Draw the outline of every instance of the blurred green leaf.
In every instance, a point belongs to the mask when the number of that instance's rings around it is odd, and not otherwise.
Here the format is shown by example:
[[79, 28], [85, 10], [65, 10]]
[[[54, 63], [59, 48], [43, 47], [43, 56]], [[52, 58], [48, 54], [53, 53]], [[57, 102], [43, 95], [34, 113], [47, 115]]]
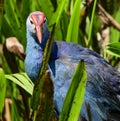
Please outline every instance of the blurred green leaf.
[[120, 57], [120, 42], [116, 42], [114, 43], [110, 43], [106, 45], [106, 52], [111, 55], [118, 57]]
[[12, 74], [6, 75], [6, 79], [7, 79], [13, 82], [21, 87], [30, 94], [32, 95], [33, 91], [33, 87], [34, 85], [27, 75], [26, 73], [15, 73], [17, 74]]
[[89, 32], [88, 35], [88, 46], [89, 48], [92, 40], [91, 39], [93, 26], [94, 17], [96, 8], [97, 0], [95, 0], [93, 6], [91, 19]]
[[6, 80], [4, 72], [2, 68], [0, 68], [0, 117], [1, 117], [4, 105], [6, 93], [6, 87], [7, 83], [6, 85]]
[[80, 20], [80, 10], [81, 0], [76, 0], [74, 6], [72, 13], [72, 14], [68, 28], [66, 40], [68, 41], [66, 42], [71, 42], [78, 43], [78, 34], [79, 30], [78, 32]]
[[79, 116], [82, 105], [84, 98], [85, 91], [86, 87], [86, 80], [87, 76], [85, 67], [85, 63], [82, 61], [80, 62], [79, 62], [77, 67], [73, 76], [72, 81], [67, 93], [63, 106], [62, 111], [60, 117], [60, 121], [77, 121]]
[[26, 45], [25, 38], [25, 22], [26, 24], [25, 20], [26, 18], [24, 20], [22, 15], [19, 7], [16, 0], [12, 1], [14, 0], [8, 0], [10, 1], [5, 0], [4, 3], [4, 11], [1, 29], [2, 29], [2, 33], [4, 34], [5, 38], [8, 37], [13, 36], [17, 37], [20, 42], [25, 46]]
[[19, 115], [22, 115], [20, 113], [20, 109], [18, 109], [17, 104], [14, 98], [12, 99], [11, 112], [11, 121], [25, 121], [24, 118], [23, 118]]
[[54, 110], [54, 99], [53, 101], [54, 90], [52, 80], [50, 78], [50, 72], [48, 71], [46, 71], [45, 76], [45, 80], [44, 82], [42, 91], [40, 101], [40, 105], [38, 109], [37, 114], [36, 121], [51, 121]]
[[[106, 11], [112, 15], [114, 15], [118, 9], [120, 4], [119, 5], [120, 1], [118, 0], [113, 0], [111, 3], [111, 0], [100, 0], [102, 5], [105, 9]], [[114, 8], [114, 9], [113, 10], [113, 8]]]
[[[22, 19], [25, 22], [30, 12], [32, 12], [33, 10], [35, 10], [35, 7], [34, 4], [36, 3], [33, 0], [22, 0], [20, 3], [18, 3], [20, 7], [19, 11], [20, 10], [21, 13]], [[34, 7], [34, 8], [33, 8]], [[24, 26], [25, 26], [25, 25]]]
[[65, 7], [66, 0], [62, 0], [56, 11], [53, 15], [50, 21], [49, 25], [52, 25], [56, 23], [56, 27], [60, 21], [61, 16], [63, 11], [64, 11], [64, 7]]
[[[116, 29], [115, 28], [111, 27], [110, 32], [111, 30], [110, 39], [110, 43], [117, 42], [120, 40], [120, 32]], [[120, 7], [119, 10], [116, 12], [115, 19], [119, 24], [120, 22]]]
[[[18, 12], [16, 11], [16, 7], [14, 6], [16, 6], [16, 2], [13, 2], [13, 0], [8, 0], [10, 1], [5, 0], [4, 4], [5, 12], [6, 14], [9, 19], [9, 20], [13, 20], [9, 22], [11, 22], [11, 25], [14, 26], [12, 27], [16, 29], [17, 28], [20, 26], [20, 22], [19, 22], [18, 17], [20, 14], [15, 12]], [[11, 16], [12, 16], [12, 17], [11, 18]]]
[[[43, 11], [47, 17], [48, 20], [49, 20], [53, 17], [51, 17], [53, 14], [53, 8], [52, 4], [50, 0], [37, 0], [36, 3], [37, 3], [36, 6], [37, 10]], [[48, 22], [48, 23], [49, 23], [50, 22]]]

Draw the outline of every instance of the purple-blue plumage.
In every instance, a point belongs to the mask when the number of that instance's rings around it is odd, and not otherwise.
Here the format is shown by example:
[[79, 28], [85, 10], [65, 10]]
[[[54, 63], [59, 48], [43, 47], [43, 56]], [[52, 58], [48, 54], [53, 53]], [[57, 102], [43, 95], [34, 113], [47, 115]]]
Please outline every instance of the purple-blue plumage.
[[[73, 74], [78, 62], [81, 60], [84, 60], [86, 65], [87, 73], [87, 83], [85, 97], [82, 109], [81, 110], [80, 116], [86, 120], [88, 121], [89, 120], [89, 116], [88, 114], [89, 112], [87, 107], [91, 108], [90, 109], [91, 116], [91, 121], [107, 121], [112, 111], [120, 111], [120, 73], [118, 72], [114, 69], [100, 56], [96, 53], [88, 49], [76, 44], [64, 42], [62, 41], [54, 41], [52, 47], [48, 68], [49, 69], [54, 86], [54, 101], [55, 109], [58, 113], [58, 116], [61, 111], [62, 105], [72, 78]], [[38, 11], [30, 14], [27, 20], [27, 46], [26, 50], [25, 69], [28, 75], [32, 80], [33, 81], [35, 80], [38, 74], [41, 65], [44, 48], [47, 40], [49, 36], [49, 32], [48, 32], [46, 20], [44, 14]], [[41, 21], [40, 24], [36, 25], [37, 21]], [[36, 26], [39, 26], [39, 31]], [[113, 119], [110, 116], [111, 120]]]

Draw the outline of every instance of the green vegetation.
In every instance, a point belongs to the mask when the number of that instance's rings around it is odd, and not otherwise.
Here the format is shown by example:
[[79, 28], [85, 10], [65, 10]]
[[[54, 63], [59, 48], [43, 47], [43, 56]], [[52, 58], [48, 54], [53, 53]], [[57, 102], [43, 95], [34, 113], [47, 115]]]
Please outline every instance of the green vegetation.
[[[61, 40], [75, 43], [80, 44], [85, 47], [88, 47], [103, 56], [112, 66], [116, 66], [118, 64], [120, 55], [120, 0], [115, 0], [111, 2], [110, 0], [95, 0], [91, 1], [81, 0], [21, 0], [4, 0], [4, 4], [1, 0], [0, 7], [0, 83], [0, 98], [0, 119], [1, 121], [5, 119], [5, 115], [9, 118], [13, 121], [29, 121], [29, 115], [32, 120], [39, 120], [40, 115], [43, 116], [42, 121], [46, 120], [49, 121], [56, 121], [53, 115], [53, 107], [52, 98], [46, 103], [52, 106], [48, 109], [45, 107], [49, 106], [44, 102], [49, 98], [46, 94], [52, 90], [50, 94], [53, 96], [53, 87], [52, 83], [50, 87], [47, 91], [43, 90], [48, 88], [44, 86], [50, 81], [49, 74], [44, 75], [43, 79], [47, 78], [48, 81], [44, 82], [41, 87], [42, 88], [40, 92], [45, 93], [45, 100], [42, 95], [40, 98], [42, 104], [46, 104], [40, 107], [37, 111], [30, 113], [30, 109], [32, 106], [34, 110], [34, 105], [31, 106], [31, 95], [33, 94], [33, 87], [34, 85], [28, 77], [24, 72], [24, 57], [25, 55], [23, 51], [19, 50], [20, 45], [18, 43], [16, 47], [18, 50], [10, 48], [8, 50], [6, 43], [6, 38], [11, 37], [16, 37], [22, 45], [25, 51], [26, 45], [26, 19], [30, 12], [38, 10], [39, 11], [43, 11], [47, 17], [49, 30], [52, 31], [53, 26], [55, 25], [55, 30], [52, 36], [53, 40]], [[84, 64], [84, 62], [80, 62], [77, 66], [83, 68], [81, 69], [77, 68], [74, 76], [78, 75], [83, 73], [83, 77], [75, 81], [78, 81], [77, 90], [73, 80], [73, 83], [69, 90], [73, 89], [74, 90], [74, 94], [69, 91], [66, 100], [73, 99], [77, 102], [77, 105], [81, 106], [84, 97], [85, 87], [86, 74]], [[65, 101], [60, 119], [62, 121], [64, 119], [67, 121], [76, 119], [79, 113], [79, 108], [74, 109], [75, 107], [72, 102], [67, 102]], [[72, 115], [72, 108], [78, 112], [74, 118]], [[42, 110], [48, 114], [49, 114], [49, 118], [45, 119], [46, 115], [42, 115]], [[77, 97], [79, 87], [82, 91], [80, 98]], [[66, 112], [66, 115], [70, 115], [70, 117], [65, 117], [64, 112]], [[69, 109], [65, 108], [69, 105]], [[33, 97], [32, 102], [35, 102]], [[46, 60], [45, 64], [48, 62]], [[46, 59], [46, 52], [45, 57]]]

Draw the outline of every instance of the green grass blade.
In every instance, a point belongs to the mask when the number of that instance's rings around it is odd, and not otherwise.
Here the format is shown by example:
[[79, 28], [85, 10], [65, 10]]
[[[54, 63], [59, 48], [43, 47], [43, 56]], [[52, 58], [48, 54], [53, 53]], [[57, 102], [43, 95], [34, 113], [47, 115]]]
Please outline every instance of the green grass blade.
[[42, 91], [43, 83], [44, 85], [45, 73], [47, 68], [50, 55], [51, 51], [52, 44], [53, 38], [52, 39], [55, 27], [55, 25], [54, 23], [53, 29], [51, 33], [51, 35], [48, 40], [46, 44], [46, 47], [45, 47], [43, 56], [42, 63], [38, 76], [35, 82], [34, 91], [33, 92], [33, 96], [31, 102], [31, 107], [33, 110], [37, 110], [38, 108], [38, 107], [40, 100], [40, 94]]
[[80, 8], [81, 0], [76, 0], [75, 3], [72, 14], [68, 28], [66, 40], [68, 41], [66, 42], [71, 42], [78, 43], [78, 34], [79, 30], [78, 32], [80, 20]]
[[118, 49], [119, 51], [120, 47], [120, 42], [112, 42], [114, 43], [110, 43], [106, 45], [106, 46]]
[[[110, 30], [110, 43], [117, 42], [119, 41], [120, 37], [120, 32], [115, 28], [111, 27]], [[119, 23], [120, 23], [120, 7], [115, 16], [115, 20]]]
[[[2, 116], [2, 113], [4, 105], [6, 93], [6, 80], [4, 72], [2, 68], [0, 68], [0, 117]], [[0, 118], [0, 119], [1, 119], [2, 118]]]
[[65, 6], [66, 0], [62, 0], [56, 11], [51, 18], [49, 26], [50, 25], [52, 25], [56, 23], [56, 27], [57, 26], [59, 22], [63, 11]]
[[12, 99], [11, 112], [11, 121], [24, 121], [24, 117], [23, 119], [20, 114], [20, 109], [18, 108], [16, 100], [13, 98]]
[[51, 17], [53, 14], [53, 7], [51, 1], [52, 0], [48, 1], [50, 0], [37, 0], [36, 4], [37, 2], [36, 6], [37, 6], [39, 10], [39, 6], [41, 8], [40, 11], [43, 11], [47, 17], [48, 20], [52, 18]]
[[48, 71], [46, 71], [45, 76], [45, 81], [44, 82], [42, 91], [40, 101], [40, 105], [38, 109], [36, 117], [36, 121], [51, 121], [54, 110], [54, 104], [53, 95], [54, 93], [53, 88], [53, 84], [51, 79], [50, 78], [50, 72]]
[[[18, 19], [18, 14], [17, 16], [15, 9], [16, 11], [17, 6], [16, 8], [16, 3], [11, 0], [7, 1], [8, 0], [5, 0], [4, 5], [4, 7], [6, 11], [5, 11], [11, 23], [11, 27], [12, 25], [15, 30], [16, 28], [20, 27], [20, 23]], [[11, 16], [12, 16], [12, 17], [11, 18]]]
[[33, 91], [33, 88], [34, 84], [32, 82], [25, 73], [20, 73], [22, 74], [17, 73], [16, 74], [6, 75], [6, 79], [10, 80], [21, 87], [30, 94], [32, 95]]
[[105, 50], [106, 52], [107, 53], [114, 56], [119, 57], [120, 57], [120, 42], [113, 42], [115, 43], [110, 43], [105, 46]]
[[106, 53], [112, 55], [113, 56], [120, 57], [120, 53], [115, 52], [115, 50], [113, 49], [108, 49], [107, 48]]
[[82, 79], [81, 77], [81, 82], [80, 82], [76, 91], [76, 94], [75, 94], [71, 109], [69, 115], [70, 113], [68, 120], [69, 121], [77, 121], [80, 113], [81, 107], [82, 109], [82, 105], [84, 98], [85, 91], [86, 81], [86, 72], [84, 72]]
[[72, 81], [66, 96], [63, 106], [62, 111], [60, 117], [60, 121], [77, 121], [80, 111], [81, 107], [82, 107], [82, 103], [84, 98], [86, 83], [87, 74], [86, 73], [85, 65], [83, 61], [80, 61], [78, 65], [73, 76]]
[[90, 46], [92, 33], [93, 23], [95, 12], [96, 8], [97, 0], [95, 0], [94, 3], [93, 7], [91, 20], [90, 25], [90, 29], [88, 35], [88, 48]]

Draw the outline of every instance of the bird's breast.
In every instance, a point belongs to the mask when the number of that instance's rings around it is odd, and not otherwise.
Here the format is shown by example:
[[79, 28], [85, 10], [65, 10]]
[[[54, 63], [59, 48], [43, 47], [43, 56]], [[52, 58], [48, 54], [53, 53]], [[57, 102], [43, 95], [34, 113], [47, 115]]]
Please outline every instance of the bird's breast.
[[49, 65], [50, 65], [51, 77], [54, 84], [54, 95], [55, 107], [57, 107], [58, 111], [61, 112], [61, 110], [64, 100], [65, 97], [71, 81], [71, 79], [74, 73], [75, 69], [77, 65], [77, 62], [72, 62], [70, 58], [60, 58], [54, 61], [51, 61]]

